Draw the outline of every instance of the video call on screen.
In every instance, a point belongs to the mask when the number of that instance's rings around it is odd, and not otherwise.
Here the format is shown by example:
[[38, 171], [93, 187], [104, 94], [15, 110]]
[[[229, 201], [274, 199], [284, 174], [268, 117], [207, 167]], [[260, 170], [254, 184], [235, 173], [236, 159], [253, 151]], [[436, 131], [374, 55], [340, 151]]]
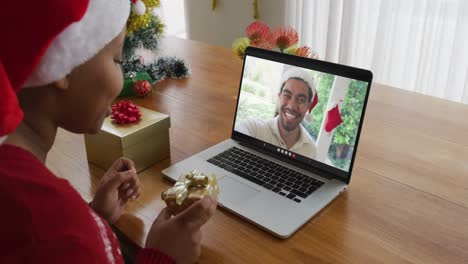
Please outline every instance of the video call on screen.
[[[236, 117], [234, 130], [278, 147], [296, 155], [321, 162], [344, 171], [348, 172], [355, 147], [355, 143], [369, 83], [362, 81], [267, 60], [251, 56], [246, 56]], [[317, 97], [315, 105], [313, 101], [315, 95]], [[307, 110], [313, 105], [311, 112]]]

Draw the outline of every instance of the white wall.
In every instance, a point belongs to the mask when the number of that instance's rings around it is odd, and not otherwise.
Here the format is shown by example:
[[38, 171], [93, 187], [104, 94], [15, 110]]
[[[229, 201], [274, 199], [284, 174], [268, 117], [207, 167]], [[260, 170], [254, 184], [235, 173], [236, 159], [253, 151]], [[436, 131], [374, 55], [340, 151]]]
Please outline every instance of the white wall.
[[161, 7], [157, 10], [161, 18], [166, 26], [165, 31], [165, 35], [178, 36], [176, 37], [186, 38], [186, 33], [184, 11], [184, 5], [183, 0], [161, 0]]
[[[184, 4], [186, 23], [187, 37], [190, 39], [230, 48], [233, 41], [237, 38], [245, 36], [245, 29], [250, 23], [254, 21], [253, 14], [253, 0], [217, 0], [217, 7], [213, 12], [211, 9], [212, 0], [185, 0]], [[258, 0], [259, 19], [272, 26], [284, 25], [284, 9], [286, 0]]]

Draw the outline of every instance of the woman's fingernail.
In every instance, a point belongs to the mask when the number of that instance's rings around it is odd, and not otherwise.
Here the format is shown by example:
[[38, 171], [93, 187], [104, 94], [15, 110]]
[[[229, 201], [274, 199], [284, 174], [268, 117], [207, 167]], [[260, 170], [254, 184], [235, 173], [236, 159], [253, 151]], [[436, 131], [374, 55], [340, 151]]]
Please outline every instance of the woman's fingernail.
[[136, 199], [136, 194], [135, 194], [131, 196], [131, 199], [134, 200]]

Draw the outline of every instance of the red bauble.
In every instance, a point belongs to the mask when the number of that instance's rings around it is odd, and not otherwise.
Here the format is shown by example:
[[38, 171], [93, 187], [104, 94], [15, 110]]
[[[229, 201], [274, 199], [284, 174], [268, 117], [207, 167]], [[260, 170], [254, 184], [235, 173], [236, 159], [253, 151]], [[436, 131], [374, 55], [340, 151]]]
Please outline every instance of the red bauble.
[[151, 89], [151, 84], [147, 81], [145, 80], [135, 81], [134, 88], [135, 94], [140, 97], [144, 97], [150, 93]]
[[124, 100], [112, 105], [112, 112], [111, 117], [116, 123], [121, 124], [132, 123], [137, 121], [141, 119], [141, 112], [138, 106], [133, 103], [134, 102]]

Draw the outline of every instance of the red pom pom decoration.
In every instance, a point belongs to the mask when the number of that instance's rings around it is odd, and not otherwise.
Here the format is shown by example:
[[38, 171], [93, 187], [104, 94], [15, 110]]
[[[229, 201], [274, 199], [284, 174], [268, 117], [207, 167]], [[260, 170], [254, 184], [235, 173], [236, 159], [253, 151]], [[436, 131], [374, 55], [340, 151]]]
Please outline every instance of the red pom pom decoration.
[[112, 110], [111, 119], [113, 119], [116, 123], [121, 124], [133, 123], [141, 119], [141, 112], [139, 107], [133, 103], [134, 102], [124, 100], [112, 105]]
[[135, 94], [140, 97], [144, 97], [149, 94], [151, 90], [151, 86], [149, 82], [146, 80], [135, 81], [134, 88]]

